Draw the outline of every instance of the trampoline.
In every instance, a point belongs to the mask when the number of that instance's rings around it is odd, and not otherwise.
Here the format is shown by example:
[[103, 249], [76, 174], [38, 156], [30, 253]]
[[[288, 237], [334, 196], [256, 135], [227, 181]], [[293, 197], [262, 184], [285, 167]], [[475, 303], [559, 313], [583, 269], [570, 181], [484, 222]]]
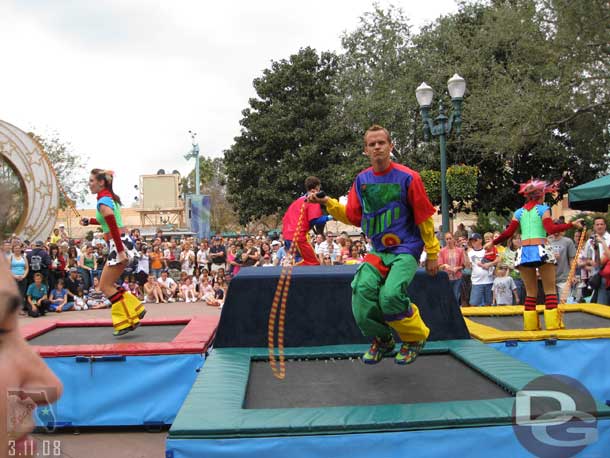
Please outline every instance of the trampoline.
[[[374, 369], [363, 364], [359, 358], [299, 360], [291, 360], [286, 363], [287, 376], [285, 380], [277, 380], [272, 374], [267, 361], [252, 361], [244, 405], [245, 409], [272, 408], [325, 407], [359, 405], [405, 404], [492, 399], [512, 396], [512, 395], [490, 379], [459, 360], [450, 353], [421, 355], [416, 365], [404, 367], [393, 363], [393, 358], [385, 358]], [[371, 390], [371, 386], [384, 388]]]
[[610, 307], [598, 304], [582, 303], [584, 304], [564, 304], [560, 305], [564, 318], [565, 328], [558, 330], [546, 330], [544, 324], [544, 306], [537, 306], [542, 328], [540, 331], [523, 331], [522, 306], [463, 307], [462, 312], [471, 335], [482, 342], [522, 341], [556, 339], [585, 339], [610, 338]]
[[137, 330], [118, 338], [112, 337], [112, 324], [110, 320], [98, 320], [69, 322], [59, 321], [38, 321], [22, 328], [22, 334], [43, 358], [45, 362], [64, 384], [64, 393], [57, 403], [51, 406], [51, 414], [37, 415], [37, 425], [52, 429], [62, 427], [137, 426], [158, 427], [172, 423], [204, 362], [206, 353], [213, 340], [218, 322], [218, 316], [199, 316], [191, 318], [174, 318], [146, 319]]
[[163, 324], [154, 326], [150, 325], [140, 327], [137, 332], [131, 332], [119, 338], [113, 336], [107, 326], [57, 327], [39, 336], [33, 338], [28, 342], [32, 345], [41, 346], [56, 346], [68, 342], [72, 345], [108, 344], [141, 342], [170, 342], [185, 328], [186, 324], [174, 325], [167, 325]]
[[[532, 367], [474, 340], [456, 340], [429, 343], [413, 366], [398, 367], [388, 357], [377, 366], [364, 365], [357, 359], [368, 346], [347, 345], [299, 348], [287, 348], [287, 375], [284, 381], [273, 380], [267, 361], [266, 348], [219, 348], [212, 352], [170, 430], [166, 449], [167, 457], [182, 458], [199, 456], [220, 457], [249, 456], [253, 457], [274, 456], [397, 456], [401, 454], [416, 456], [446, 456], [447, 449], [470, 457], [489, 456], [489, 449], [498, 457], [519, 456], [522, 451], [512, 429], [514, 394], [542, 373]], [[598, 402], [599, 417], [610, 416], [610, 409]]]

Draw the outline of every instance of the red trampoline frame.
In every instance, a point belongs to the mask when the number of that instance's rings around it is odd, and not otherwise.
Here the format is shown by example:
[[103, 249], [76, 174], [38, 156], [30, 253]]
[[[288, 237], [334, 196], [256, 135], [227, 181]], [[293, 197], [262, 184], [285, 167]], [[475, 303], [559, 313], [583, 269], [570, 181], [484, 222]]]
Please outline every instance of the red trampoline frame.
[[[167, 325], [175, 325], [186, 324], [185, 328], [170, 342], [148, 343], [122, 343], [81, 345], [31, 346], [42, 357], [89, 356], [122, 355], [153, 355], [176, 354], [190, 354], [205, 353], [209, 347], [216, 333], [219, 320], [219, 316], [196, 316], [192, 317], [171, 318], [173, 317], [148, 319], [142, 322], [140, 326]], [[109, 327], [108, 333], [112, 333], [112, 320], [60, 321], [49, 321], [45, 320], [20, 327], [20, 332], [25, 339], [29, 340], [58, 328], [65, 327]]]

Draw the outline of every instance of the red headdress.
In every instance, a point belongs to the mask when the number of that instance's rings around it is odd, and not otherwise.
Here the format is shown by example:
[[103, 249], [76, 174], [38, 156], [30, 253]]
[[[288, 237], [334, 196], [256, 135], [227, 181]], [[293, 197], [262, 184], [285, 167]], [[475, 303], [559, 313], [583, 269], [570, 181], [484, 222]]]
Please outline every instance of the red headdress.
[[519, 194], [523, 195], [527, 200], [535, 200], [539, 199], [548, 193], [558, 192], [561, 180], [557, 180], [550, 183], [544, 180], [537, 179], [531, 178], [528, 182], [519, 184]]

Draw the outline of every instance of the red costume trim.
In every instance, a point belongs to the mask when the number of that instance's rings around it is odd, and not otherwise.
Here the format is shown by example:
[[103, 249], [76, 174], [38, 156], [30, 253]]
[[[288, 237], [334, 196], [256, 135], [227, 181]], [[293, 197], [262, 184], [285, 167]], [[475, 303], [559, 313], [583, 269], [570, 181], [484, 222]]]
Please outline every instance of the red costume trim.
[[384, 265], [380, 257], [370, 253], [367, 253], [364, 257], [363, 261], [371, 265], [376, 268], [382, 277], [385, 278], [388, 274], [390, 268]]
[[542, 222], [544, 227], [548, 234], [553, 234], [570, 229], [575, 226], [571, 223], [561, 224], [555, 224], [552, 219], [547, 217], [548, 218], [544, 218]]
[[96, 218], [92, 217], [93, 218], [88, 218], [88, 224], [91, 225], [100, 225]]

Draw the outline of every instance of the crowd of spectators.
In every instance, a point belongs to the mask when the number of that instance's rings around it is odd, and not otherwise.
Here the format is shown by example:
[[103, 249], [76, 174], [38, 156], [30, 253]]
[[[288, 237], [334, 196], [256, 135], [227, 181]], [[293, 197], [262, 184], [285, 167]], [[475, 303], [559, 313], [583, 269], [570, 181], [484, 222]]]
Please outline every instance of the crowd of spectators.
[[[145, 241], [137, 228], [129, 232], [138, 255], [121, 276], [121, 285], [145, 302], [163, 303], [176, 301], [195, 302], [201, 301], [210, 306], [222, 307], [230, 280], [244, 267], [268, 267], [294, 263], [291, 255], [280, 236], [271, 237], [260, 231], [255, 235], [230, 238], [216, 237], [198, 242], [192, 237], [175, 239], [158, 231], [153, 240]], [[100, 231], [93, 234], [92, 240], [70, 238], [63, 226], [59, 226], [48, 240], [31, 242], [14, 237], [4, 242], [3, 250], [24, 298], [24, 313], [36, 317], [50, 311], [59, 313], [70, 310], [85, 310], [109, 307], [109, 303], [99, 288], [99, 278], [106, 262], [107, 246]], [[497, 237], [497, 233], [477, 234], [459, 225], [455, 233], [437, 234], [443, 246], [439, 255], [439, 268], [447, 273], [456, 299], [462, 306], [524, 304], [525, 290], [515, 263], [521, 241], [519, 233], [503, 244], [486, 251], [482, 248], [484, 243]], [[597, 285], [590, 285], [589, 280], [599, 272], [610, 258], [610, 239], [604, 218], [594, 220], [594, 228], [578, 260], [577, 270], [569, 289], [570, 298], [577, 302], [592, 295], [595, 302], [608, 304], [607, 281], [602, 277]], [[362, 263], [371, 244], [364, 234], [352, 238], [345, 232], [338, 234], [327, 231], [325, 235], [317, 234], [311, 244], [322, 266]], [[557, 292], [560, 297], [567, 282], [571, 263], [575, 256], [580, 233], [576, 231], [572, 240], [561, 233], [548, 237], [557, 259]], [[424, 252], [420, 263], [426, 262]]]
[[[505, 243], [498, 245], [487, 251], [483, 249], [485, 243], [496, 238], [500, 234], [488, 232], [482, 235], [472, 231], [467, 231], [461, 223], [455, 233], [437, 234], [443, 246], [439, 255], [439, 269], [447, 272], [456, 299], [462, 306], [503, 305], [512, 305], [523, 304], [525, 299], [525, 288], [518, 270], [515, 266], [518, 250], [521, 246], [521, 236], [517, 233]], [[607, 288], [610, 284], [605, 278], [602, 270], [610, 259], [610, 236], [605, 218], [599, 217], [593, 220], [593, 229], [586, 234], [586, 242], [576, 262], [576, 267], [571, 283], [567, 285], [570, 268], [577, 252], [576, 248], [581, 237], [581, 231], [576, 230], [571, 238], [562, 232], [549, 236], [548, 240], [556, 259], [556, 288], [558, 297], [565, 297], [568, 301], [577, 302], [589, 301], [609, 305]], [[544, 303], [543, 287], [539, 284], [539, 294], [538, 303]], [[560, 224], [565, 222], [562, 217], [554, 222]]]

